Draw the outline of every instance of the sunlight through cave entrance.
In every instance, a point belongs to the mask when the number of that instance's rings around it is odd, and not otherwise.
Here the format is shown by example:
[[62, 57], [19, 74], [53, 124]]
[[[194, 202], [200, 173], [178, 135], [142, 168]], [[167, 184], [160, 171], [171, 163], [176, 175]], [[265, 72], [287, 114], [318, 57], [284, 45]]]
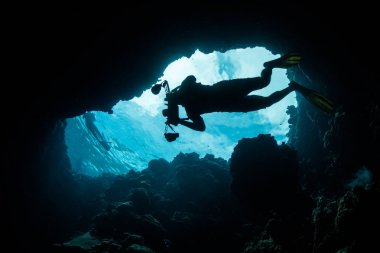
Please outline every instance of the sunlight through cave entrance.
[[[202, 157], [209, 154], [228, 160], [235, 146], [240, 139], [255, 137], [259, 134], [270, 134], [274, 136], [278, 143], [287, 142], [286, 134], [289, 130], [287, 107], [291, 105], [297, 106], [295, 93], [291, 93], [282, 100], [268, 108], [253, 112], [243, 113], [213, 113], [202, 115], [208, 128], [203, 132], [197, 132], [182, 126], [177, 126], [176, 131], [180, 133], [180, 137], [174, 142], [167, 142], [164, 137], [165, 119], [160, 112], [164, 109], [164, 91], [157, 96], [152, 94], [148, 88], [141, 96], [128, 101], [121, 101], [113, 107], [113, 114], [94, 111], [67, 120], [65, 138], [73, 171], [77, 173], [95, 176], [105, 173], [123, 174], [131, 170], [139, 171], [146, 168], [150, 160], [162, 158], [170, 162], [179, 152], [186, 153], [196, 152]], [[222, 80], [260, 76], [264, 62], [280, 57], [262, 47], [229, 50], [224, 53], [216, 52], [205, 54], [198, 50], [189, 58], [183, 57], [171, 63], [157, 81], [168, 80], [171, 90], [179, 85], [186, 76], [194, 75], [201, 84], [210, 85]], [[286, 69], [274, 68], [271, 83], [265, 88], [251, 93], [266, 96], [275, 91], [285, 88], [289, 82]], [[183, 109], [180, 115], [184, 116]]]

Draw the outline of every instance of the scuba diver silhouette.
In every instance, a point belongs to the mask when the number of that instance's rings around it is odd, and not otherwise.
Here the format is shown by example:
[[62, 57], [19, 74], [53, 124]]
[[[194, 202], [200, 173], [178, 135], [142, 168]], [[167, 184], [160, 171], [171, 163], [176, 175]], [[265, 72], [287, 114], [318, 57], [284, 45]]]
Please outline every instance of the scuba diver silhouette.
[[[251, 78], [245, 78], [219, 81], [211, 86], [198, 83], [193, 75], [189, 75], [182, 81], [181, 85], [170, 91], [167, 81], [154, 85], [151, 89], [152, 94], [159, 94], [161, 87], [165, 87], [166, 93], [167, 108], [162, 111], [163, 116], [167, 117], [165, 137], [169, 142], [174, 140], [180, 135], [174, 131], [171, 125], [177, 126], [179, 124], [197, 131], [205, 131], [206, 126], [201, 115], [214, 112], [247, 112], [259, 110], [268, 107], [281, 100], [291, 92], [295, 91], [299, 92], [312, 103], [327, 112], [333, 111], [333, 103], [315, 91], [300, 85], [294, 81], [290, 82], [287, 87], [282, 90], [277, 91], [266, 97], [255, 95], [249, 95], [252, 91], [264, 88], [269, 85], [271, 78], [273, 68], [287, 68], [299, 64], [301, 57], [297, 54], [287, 54], [277, 59], [266, 62], [260, 76]], [[179, 105], [183, 106], [187, 114], [187, 118], [179, 118]], [[166, 133], [169, 126], [175, 133]]]
[[85, 120], [85, 124], [95, 138], [102, 146], [106, 151], [109, 151], [111, 148], [109, 144], [112, 142], [107, 142], [104, 138], [104, 137], [96, 126], [94, 122], [96, 121], [95, 114], [91, 112], [86, 112], [83, 116], [83, 117]]

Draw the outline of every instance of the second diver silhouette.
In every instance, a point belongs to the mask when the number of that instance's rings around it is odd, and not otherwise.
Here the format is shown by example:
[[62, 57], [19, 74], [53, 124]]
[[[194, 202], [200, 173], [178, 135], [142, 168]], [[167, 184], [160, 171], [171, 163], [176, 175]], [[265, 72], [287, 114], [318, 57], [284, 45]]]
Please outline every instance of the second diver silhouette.
[[[298, 92], [302, 95], [310, 102], [322, 110], [329, 113], [334, 110], [334, 106], [332, 102], [314, 90], [305, 87], [294, 81], [290, 82], [287, 87], [282, 90], [277, 91], [266, 97], [255, 95], [249, 95], [252, 91], [264, 88], [269, 85], [271, 78], [273, 68], [287, 68], [299, 64], [301, 59], [300, 55], [292, 53], [264, 63], [264, 68], [258, 77], [224, 80], [216, 83], [211, 86], [198, 83], [193, 75], [189, 75], [182, 81], [181, 85], [170, 91], [167, 80], [155, 85], [151, 88], [151, 92], [157, 95], [163, 86], [165, 88], [166, 94], [167, 108], [162, 111], [163, 116], [167, 117], [165, 137], [169, 142], [176, 140], [179, 136], [170, 125], [176, 126], [179, 124], [197, 131], [205, 131], [206, 126], [201, 115], [214, 112], [247, 112], [259, 110], [268, 107], [281, 100], [291, 92], [294, 91]], [[183, 106], [187, 114], [187, 118], [179, 118], [179, 105]], [[174, 133], [167, 133], [168, 127], [172, 129]]]
[[100, 132], [96, 126], [94, 122], [96, 121], [95, 116], [95, 114], [91, 112], [86, 112], [83, 116], [83, 117], [85, 120], [85, 124], [95, 138], [102, 146], [106, 151], [110, 151], [111, 147], [109, 144], [112, 143], [107, 141], [106, 141], [104, 137]]

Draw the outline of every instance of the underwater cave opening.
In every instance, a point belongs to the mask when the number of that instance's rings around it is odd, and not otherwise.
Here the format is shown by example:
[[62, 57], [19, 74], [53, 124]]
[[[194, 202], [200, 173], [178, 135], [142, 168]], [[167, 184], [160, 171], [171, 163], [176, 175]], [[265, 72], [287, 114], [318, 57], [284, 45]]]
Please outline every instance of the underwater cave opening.
[[[265, 109], [246, 113], [211, 113], [203, 115], [207, 128], [205, 132], [198, 132], [179, 125], [175, 130], [180, 133], [180, 137], [174, 142], [167, 142], [163, 135], [165, 127], [165, 119], [161, 113], [164, 106], [164, 91], [155, 97], [148, 88], [140, 97], [136, 97], [128, 101], [119, 101], [113, 108], [113, 114], [96, 111], [88, 112], [83, 115], [68, 119], [65, 131], [65, 139], [73, 172], [91, 176], [95, 176], [105, 173], [123, 174], [131, 170], [139, 171], [146, 168], [150, 160], [161, 158], [171, 161], [179, 152], [188, 153], [195, 152], [202, 156], [209, 154], [228, 160], [238, 141], [243, 138], [255, 137], [259, 134], [270, 134], [274, 136], [278, 143], [287, 142], [287, 134], [289, 130], [287, 107], [291, 105], [297, 106], [296, 96], [293, 92], [277, 103]], [[191, 57], [183, 57], [171, 63], [157, 81], [167, 80], [171, 89], [179, 85], [186, 76], [193, 75], [197, 78], [197, 82], [208, 85], [224, 80], [259, 76], [263, 68], [263, 63], [279, 57], [264, 47], [253, 47], [249, 48], [229, 50], [223, 53], [216, 51], [206, 54], [197, 49]], [[286, 69], [274, 68], [270, 84], [264, 89], [253, 91], [252, 94], [266, 96], [276, 91], [287, 87], [289, 81]], [[180, 110], [180, 117], [184, 116], [184, 110]]]

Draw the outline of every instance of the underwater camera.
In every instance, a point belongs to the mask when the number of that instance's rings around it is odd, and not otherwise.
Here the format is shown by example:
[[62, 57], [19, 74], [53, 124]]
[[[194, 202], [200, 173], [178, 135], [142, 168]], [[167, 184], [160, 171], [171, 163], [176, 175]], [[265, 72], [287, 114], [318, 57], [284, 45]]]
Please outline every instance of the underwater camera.
[[179, 133], [165, 133], [164, 135], [166, 140], [169, 142], [175, 141], [179, 136]]
[[169, 89], [168, 83], [165, 79], [163, 82], [156, 84], [151, 87], [151, 91], [154, 95], [158, 95], [160, 92], [162, 87], [164, 87], [166, 93], [170, 92], [170, 87]]
[[[165, 131], [164, 135], [166, 140], [169, 142], [175, 141], [179, 136], [179, 133], [176, 133], [175, 131], [171, 125], [177, 126], [178, 124], [178, 107], [177, 105], [173, 105], [169, 106], [167, 103], [168, 107], [169, 108], [162, 110], [163, 116], [167, 117], [167, 119], [165, 123]], [[175, 133], [168, 133], [168, 130], [170, 129]]]
[[[168, 101], [168, 103], [166, 103], [167, 107], [167, 108], [162, 111], [163, 116], [167, 118], [166, 122], [165, 123], [165, 131], [164, 135], [165, 139], [169, 142], [173, 142], [174, 141], [179, 137], [179, 133], [176, 133], [171, 125], [175, 125], [176, 126], [178, 125], [177, 121], [178, 115], [178, 105], [172, 104], [169, 105], [169, 98], [170, 89], [169, 84], [166, 80], [162, 81], [164, 82], [158, 83], [152, 86], [151, 91], [153, 94], [158, 95], [163, 87], [165, 90], [166, 96], [165, 100]], [[174, 133], [167, 133], [170, 128]]]

